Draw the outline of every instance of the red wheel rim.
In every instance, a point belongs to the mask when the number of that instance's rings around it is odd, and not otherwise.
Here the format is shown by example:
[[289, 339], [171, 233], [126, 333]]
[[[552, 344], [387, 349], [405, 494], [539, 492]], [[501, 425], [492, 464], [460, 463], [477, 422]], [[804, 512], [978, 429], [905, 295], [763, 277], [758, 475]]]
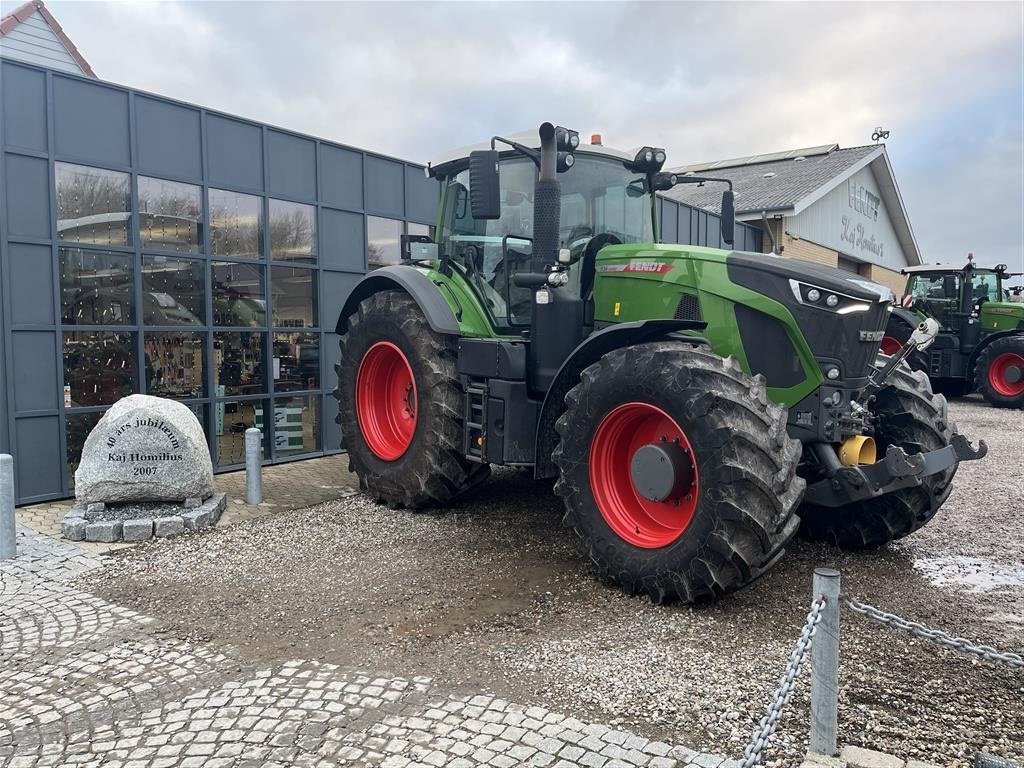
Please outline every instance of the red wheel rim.
[[882, 338], [880, 346], [881, 352], [889, 356], [895, 355], [903, 346], [899, 340], [891, 336], [887, 335]]
[[411, 367], [404, 353], [393, 342], [381, 341], [373, 345], [366, 353], [360, 363], [356, 383], [356, 412], [361, 433], [368, 447], [379, 458], [386, 461], [396, 460], [404, 454], [413, 439], [417, 422], [417, 395], [415, 382]]
[[1009, 370], [1014, 367], [1024, 370], [1024, 356], [1010, 351], [997, 356], [990, 365], [988, 373], [989, 383], [992, 389], [1002, 396], [1013, 397], [1024, 394], [1024, 378], [1012, 383], [1009, 379]]
[[658, 407], [646, 403], [632, 402], [618, 406], [603, 418], [592, 439], [589, 464], [591, 488], [596, 503], [604, 520], [619, 537], [635, 546], [650, 549], [667, 546], [679, 538], [692, 521], [698, 498], [698, 471], [694, 462], [692, 487], [679, 498], [656, 503], [638, 494], [632, 482], [630, 464], [634, 453], [645, 444], [663, 441], [676, 442], [693, 458], [692, 448], [684, 432], [672, 418]]

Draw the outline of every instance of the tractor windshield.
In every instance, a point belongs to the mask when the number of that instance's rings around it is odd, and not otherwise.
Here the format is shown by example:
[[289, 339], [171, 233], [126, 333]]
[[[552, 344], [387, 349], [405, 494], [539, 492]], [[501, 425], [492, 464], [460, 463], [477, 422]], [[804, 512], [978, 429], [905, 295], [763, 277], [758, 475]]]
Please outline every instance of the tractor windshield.
[[[493, 220], [474, 220], [469, 202], [469, 170], [464, 170], [448, 179], [439, 245], [441, 252], [463, 266], [498, 326], [506, 327], [530, 324], [531, 290], [512, 286], [511, 275], [530, 270], [534, 213], [533, 202], [536, 165], [526, 158], [502, 160], [500, 167], [501, 197], [501, 217]], [[559, 175], [561, 187], [560, 246], [572, 250], [575, 272], [588, 244], [596, 235], [608, 235], [622, 243], [654, 242], [651, 196], [646, 187], [644, 175], [628, 170], [618, 160], [579, 153], [574, 167]]]

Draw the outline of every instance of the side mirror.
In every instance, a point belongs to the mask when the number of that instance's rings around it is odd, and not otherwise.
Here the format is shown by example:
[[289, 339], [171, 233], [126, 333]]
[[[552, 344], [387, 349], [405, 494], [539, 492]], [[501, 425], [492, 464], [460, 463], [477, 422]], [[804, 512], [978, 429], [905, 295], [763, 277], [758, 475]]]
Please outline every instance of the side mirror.
[[500, 218], [501, 209], [499, 172], [498, 167], [498, 151], [494, 150], [471, 151], [469, 168], [470, 174], [470, 191], [471, 207], [473, 218], [477, 220], [491, 220]]
[[721, 212], [721, 236], [723, 241], [732, 247], [734, 240], [735, 216], [734, 201], [734, 194], [731, 189], [724, 192], [722, 197]]
[[414, 234], [402, 234], [400, 238], [402, 259], [406, 261], [436, 260], [438, 256], [438, 245], [432, 241], [430, 237], [426, 235]]

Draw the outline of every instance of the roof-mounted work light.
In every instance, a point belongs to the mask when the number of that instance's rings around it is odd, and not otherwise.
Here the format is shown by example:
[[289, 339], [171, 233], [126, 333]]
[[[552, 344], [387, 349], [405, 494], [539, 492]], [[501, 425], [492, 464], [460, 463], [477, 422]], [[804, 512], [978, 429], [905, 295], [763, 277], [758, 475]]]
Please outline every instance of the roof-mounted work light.
[[637, 153], [632, 163], [632, 169], [640, 172], [653, 174], [660, 171], [666, 159], [666, 154], [664, 149], [651, 147], [643, 147]]
[[571, 152], [578, 148], [580, 141], [578, 132], [560, 126], [555, 128], [557, 147], [561, 151]]

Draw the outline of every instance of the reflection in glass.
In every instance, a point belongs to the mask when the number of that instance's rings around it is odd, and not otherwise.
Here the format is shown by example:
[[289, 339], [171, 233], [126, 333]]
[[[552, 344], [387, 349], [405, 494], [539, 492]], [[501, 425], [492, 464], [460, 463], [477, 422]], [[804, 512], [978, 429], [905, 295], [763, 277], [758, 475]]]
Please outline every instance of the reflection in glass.
[[315, 211], [314, 206], [273, 199], [269, 199], [269, 223], [271, 259], [313, 262], [316, 248]]
[[143, 322], [148, 325], [201, 325], [204, 312], [203, 262], [159, 256], [142, 256]]
[[215, 384], [217, 396], [258, 394], [266, 391], [263, 361], [263, 344], [266, 334], [257, 332], [219, 332], [214, 334]]
[[396, 220], [371, 216], [367, 216], [367, 251], [369, 268], [371, 269], [400, 262], [400, 237], [402, 230], [402, 222]]
[[270, 457], [269, 430], [262, 421], [269, 401], [261, 400], [252, 401], [237, 401], [217, 402], [213, 404], [217, 453], [217, 463], [219, 467], [243, 464], [245, 460], [245, 430], [252, 427], [259, 427], [263, 434], [264, 456]]
[[260, 258], [262, 238], [262, 202], [260, 197], [240, 193], [213, 189], [209, 189], [209, 213], [211, 244], [211, 252], [213, 256], [248, 258]]
[[63, 337], [63, 363], [66, 403], [69, 398], [71, 407], [110, 405], [124, 396], [137, 391], [135, 347], [135, 333], [95, 331], [91, 332], [64, 332]]
[[406, 227], [406, 233], [410, 235], [420, 235], [431, 236], [432, 234], [433, 227], [428, 225], [411, 222], [407, 222]]
[[211, 266], [211, 282], [213, 298], [213, 324], [218, 326], [239, 327], [262, 326], [266, 324], [266, 303], [264, 297], [263, 268], [255, 265], [223, 262], [213, 262]]
[[274, 333], [273, 338], [273, 366], [274, 386], [276, 391], [314, 390], [319, 388], [320, 365], [319, 342], [319, 335], [311, 333]]
[[204, 336], [197, 333], [165, 332], [144, 334], [145, 370], [148, 394], [173, 399], [193, 399], [205, 396], [204, 375]]
[[316, 273], [309, 269], [276, 266], [271, 268], [271, 284], [273, 325], [277, 327], [315, 327], [317, 323], [316, 302]]
[[138, 180], [138, 195], [140, 240], [142, 247], [183, 252], [200, 252], [202, 243], [202, 228], [201, 191], [198, 186], [177, 182], [140, 176]]
[[75, 473], [80, 463], [82, 450], [89, 434], [103, 416], [103, 412], [67, 414], [65, 419], [66, 425], [66, 444], [69, 487], [74, 489]]
[[57, 234], [59, 239], [99, 245], [130, 245], [130, 174], [66, 163], [57, 162], [55, 166], [57, 215]]
[[274, 399], [274, 439], [275, 457], [279, 458], [283, 456], [314, 452], [320, 449], [320, 431], [319, 396], [310, 395]]
[[61, 302], [61, 323], [68, 325], [113, 325], [133, 323], [133, 279], [134, 271], [131, 256], [121, 253], [60, 247], [58, 252], [60, 268]]

